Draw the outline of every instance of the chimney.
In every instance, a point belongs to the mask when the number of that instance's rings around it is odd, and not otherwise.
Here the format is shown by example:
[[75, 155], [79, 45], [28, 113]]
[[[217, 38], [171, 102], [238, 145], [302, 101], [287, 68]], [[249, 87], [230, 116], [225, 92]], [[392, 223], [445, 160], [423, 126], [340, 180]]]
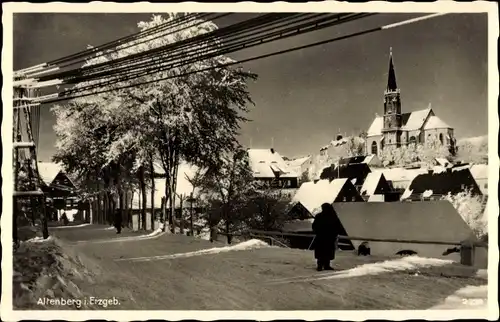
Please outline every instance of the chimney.
[[428, 172], [428, 174], [433, 174], [434, 170], [433, 169], [429, 169]]
[[276, 153], [275, 152], [274, 148], [272, 148], [270, 149], [272, 154]]

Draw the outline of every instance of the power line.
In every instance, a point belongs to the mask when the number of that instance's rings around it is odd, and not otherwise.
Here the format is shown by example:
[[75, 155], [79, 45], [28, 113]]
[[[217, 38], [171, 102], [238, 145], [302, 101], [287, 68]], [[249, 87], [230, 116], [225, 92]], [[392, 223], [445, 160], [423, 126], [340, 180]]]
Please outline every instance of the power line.
[[[273, 32], [231, 44], [225, 48], [221, 48], [215, 49], [208, 53], [200, 56], [197, 52], [191, 54], [188, 59], [182, 60], [176, 64], [172, 63], [160, 65], [149, 64], [149, 66], [155, 66], [150, 70], [144, 69], [135, 71], [135, 73], [129, 70], [126, 70], [128, 73], [126, 77], [112, 79], [108, 81], [103, 82], [86, 86], [86, 87], [67, 90], [60, 93], [61, 96], [79, 92], [113, 84], [129, 80], [174, 68], [182, 67], [188, 64], [247, 48], [249, 48], [266, 43], [291, 37], [296, 35], [310, 32], [318, 30], [338, 24], [347, 22], [355, 19], [359, 19], [372, 14], [356, 14], [342, 18], [341, 16], [328, 17], [312, 21], [308, 23]], [[79, 79], [79, 81], [83, 81], [87, 79]], [[108, 71], [106, 76], [110, 75]]]
[[[261, 30], [249, 35], [239, 36], [238, 35], [242, 32], [235, 32], [230, 34], [228, 41], [223, 43], [223, 45], [219, 46], [210, 45], [210, 43], [206, 43], [204, 47], [197, 47], [195, 51], [190, 51], [189, 54], [183, 51], [176, 51], [167, 57], [171, 64], [171, 62], [179, 59], [190, 62], [194, 59], [198, 60], [202, 59], [198, 56], [207, 50], [213, 52], [218, 52], [223, 53], [222, 48], [230, 48], [230, 46], [245, 44], [251, 41], [245, 38], [251, 36], [264, 32]], [[100, 76], [104, 76], [104, 78], [108, 78], [117, 74], [126, 73], [130, 74], [135, 69], [140, 69], [135, 72], [145, 72], [148, 67], [158, 68], [157, 60], [165, 59], [161, 56], [157, 56], [150, 59], [148, 55], [144, 61], [139, 61], [138, 63], [112, 69], [108, 69], [102, 72], [78, 77], [78, 76], [66, 82], [67, 83], [74, 83], [83, 81], [87, 81], [92, 79], [101, 78]], [[267, 29], [271, 31], [284, 26], [275, 26], [281, 22], [277, 20], [273, 20], [272, 25]], [[246, 33], [252, 30], [261, 28], [262, 26], [258, 25], [241, 31]], [[237, 38], [231, 40], [231, 36], [238, 36]], [[306, 17], [305, 19], [310, 19], [310, 17]], [[282, 33], [287, 32], [284, 29]], [[237, 42], [242, 39], [244, 41]], [[265, 25], [269, 24], [268, 21]]]
[[136, 84], [132, 84], [111, 89], [108, 89], [96, 92], [77, 95], [69, 97], [59, 97], [55, 99], [49, 99], [43, 103], [52, 103], [65, 100], [89, 96], [95, 95], [117, 90], [144, 85], [152, 83], [189, 75], [219, 68], [232, 66], [248, 62], [288, 53], [295, 51], [314, 47], [342, 40], [364, 35], [405, 25], [408, 24], [448, 14], [449, 13], [439, 13], [424, 16], [412, 19], [405, 20], [397, 23], [390, 24], [353, 33], [316, 42], [309, 44], [278, 51], [249, 58], [238, 61], [222, 64], [180, 74], [143, 82]]
[[[247, 33], [256, 29], [262, 28], [268, 25], [272, 25], [268, 28], [275, 29], [284, 26], [275, 26], [276, 24], [283, 23], [280, 21], [289, 18], [288, 20], [296, 19], [304, 15], [299, 15], [295, 17], [292, 16], [278, 17], [266, 22], [243, 29], [237, 31], [227, 32], [228, 36], [227, 38], [219, 41], [227, 45], [227, 41], [236, 36], [241, 39], [250, 35], [241, 36], [242, 33]], [[209, 41], [212, 40], [216, 41], [216, 37], [211, 37], [199, 42], [204, 46], [200, 47], [197, 42], [188, 43], [184, 46], [179, 46], [169, 51], [162, 51], [158, 53], [164, 55], [169, 53], [169, 60], [180, 57], [185, 58], [185, 52], [180, 50], [188, 50], [192, 47], [195, 47], [197, 52], [202, 50], [200, 49], [213, 47]], [[116, 68], [114, 70], [126, 68], [144, 66], [152, 65], [156, 64], [147, 58], [160, 60], [166, 58], [159, 55], [146, 55], [144, 59], [127, 59], [132, 65]], [[113, 66], [118, 64], [113, 60], [106, 63], [107, 62], [101, 64], [106, 64], [104, 71], [113, 71]], [[310, 15], [298, 21], [287, 23], [297, 23], [300, 21], [311, 19]], [[95, 74], [84, 75], [89, 79], [94, 78]], [[101, 68], [92, 68], [91, 72], [95, 72]], [[263, 30], [258, 31], [263, 33]], [[128, 58], [128, 56], [122, 58]]]
[[[195, 17], [193, 20], [195, 23], [183, 27], [178, 29], [172, 30], [165, 34], [160, 33], [162, 30], [156, 32], [156, 34], [160, 34], [152, 38], [146, 39], [139, 42], [129, 44], [125, 46], [118, 48], [118, 46], [112, 50], [106, 52], [102, 51], [97, 55], [91, 58], [96, 58], [105, 55], [110, 55], [116, 52], [129, 48], [137, 46], [141, 44], [146, 43], [159, 38], [168, 36], [186, 29], [195, 27], [206, 23], [209, 21], [214, 21], [232, 14], [230, 13], [223, 13], [207, 19], [208, 20], [199, 20], [206, 16], [200, 17]], [[86, 62], [86, 59], [81, 59], [76, 61], [59, 66], [62, 69], [80, 63]], [[192, 21], [187, 21], [182, 24], [186, 24]], [[142, 37], [143, 38], [149, 37], [149, 35]]]
[[229, 34], [238, 30], [243, 30], [259, 23], [268, 22], [275, 18], [277, 14], [267, 14], [262, 16], [261, 16], [237, 23], [224, 28], [218, 29], [209, 33], [197, 35], [197, 36], [185, 39], [146, 51], [129, 55], [109, 61], [87, 66], [82, 67], [72, 70], [55, 74], [39, 77], [40, 81], [45, 81], [57, 78], [62, 78], [75, 75], [73, 74], [77, 72], [82, 72], [90, 70], [94, 70], [100, 67], [126, 62], [135, 59], [146, 58], [154, 54], [159, 54], [165, 50], [171, 50], [184, 47], [195, 42], [214, 38], [215, 37]]
[[201, 15], [207, 15], [205, 14], [196, 13], [192, 14], [189, 14], [179, 18], [171, 20], [157, 26], [138, 32], [129, 35], [95, 47], [66, 56], [44, 63], [19, 70], [14, 73], [26, 73], [30, 71], [33, 72], [33, 71], [42, 69], [45, 67], [50, 67], [50, 65], [54, 65], [83, 57], [91, 55], [96, 52], [119, 45], [124, 42], [129, 41], [143, 37], [162, 29], [170, 27], [180, 22], [182, 22], [193, 17], [197, 17]]

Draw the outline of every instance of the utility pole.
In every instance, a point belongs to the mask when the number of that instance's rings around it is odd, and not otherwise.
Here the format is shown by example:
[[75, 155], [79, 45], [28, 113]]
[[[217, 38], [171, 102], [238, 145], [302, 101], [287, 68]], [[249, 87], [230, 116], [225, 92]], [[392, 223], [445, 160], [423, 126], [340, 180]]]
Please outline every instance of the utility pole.
[[[38, 169], [36, 146], [33, 134], [32, 113], [34, 107], [39, 108], [40, 103], [34, 102], [35, 90], [28, 85], [18, 82], [25, 78], [23, 75], [14, 77], [14, 88], [13, 107], [14, 127], [13, 131], [14, 135], [13, 141], [14, 157], [14, 183], [13, 202], [14, 206], [13, 213], [13, 238], [15, 243], [18, 243], [17, 224], [17, 219], [20, 213], [20, 203], [23, 198], [28, 198], [30, 202], [32, 214], [32, 218], [35, 218], [35, 211], [39, 210], [39, 215], [42, 226], [42, 234], [44, 239], [48, 238], [48, 227], [46, 209], [46, 200], [43, 192], [41, 189], [41, 180]], [[26, 175], [26, 186], [21, 188], [20, 181], [20, 173], [23, 169]], [[23, 142], [23, 132], [26, 134], [27, 140]], [[24, 117], [24, 122], [21, 121], [21, 111]], [[25, 149], [28, 149], [29, 153], [26, 156]]]

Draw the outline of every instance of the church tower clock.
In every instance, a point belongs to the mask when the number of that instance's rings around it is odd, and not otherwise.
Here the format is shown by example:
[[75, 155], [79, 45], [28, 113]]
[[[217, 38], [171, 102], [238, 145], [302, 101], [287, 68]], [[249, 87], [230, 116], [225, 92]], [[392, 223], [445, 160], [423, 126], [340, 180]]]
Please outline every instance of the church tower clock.
[[397, 86], [392, 54], [392, 47], [390, 53], [388, 80], [387, 87], [384, 93], [384, 104], [383, 127], [382, 132], [384, 137], [383, 146], [390, 146], [401, 147], [401, 130], [402, 126], [400, 90]]

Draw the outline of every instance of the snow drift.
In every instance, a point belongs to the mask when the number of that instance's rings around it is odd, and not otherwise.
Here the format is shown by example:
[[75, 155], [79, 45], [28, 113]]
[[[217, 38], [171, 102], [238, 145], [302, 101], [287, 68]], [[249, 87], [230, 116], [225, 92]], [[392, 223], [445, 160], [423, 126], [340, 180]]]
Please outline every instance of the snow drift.
[[440, 309], [467, 310], [486, 310], [488, 309], [487, 305], [488, 289], [487, 285], [475, 286], [470, 285], [456, 291], [455, 293], [449, 296], [441, 303], [429, 309], [433, 310]]
[[118, 259], [115, 261], [132, 261], [137, 262], [159, 260], [163, 260], [170, 259], [191, 257], [204, 255], [224, 253], [226, 252], [235, 251], [249, 250], [261, 248], [266, 247], [271, 247], [266, 243], [260, 240], [252, 239], [232, 246], [218, 247], [207, 249], [200, 250], [192, 252], [164, 255], [145, 257], [132, 258]]

